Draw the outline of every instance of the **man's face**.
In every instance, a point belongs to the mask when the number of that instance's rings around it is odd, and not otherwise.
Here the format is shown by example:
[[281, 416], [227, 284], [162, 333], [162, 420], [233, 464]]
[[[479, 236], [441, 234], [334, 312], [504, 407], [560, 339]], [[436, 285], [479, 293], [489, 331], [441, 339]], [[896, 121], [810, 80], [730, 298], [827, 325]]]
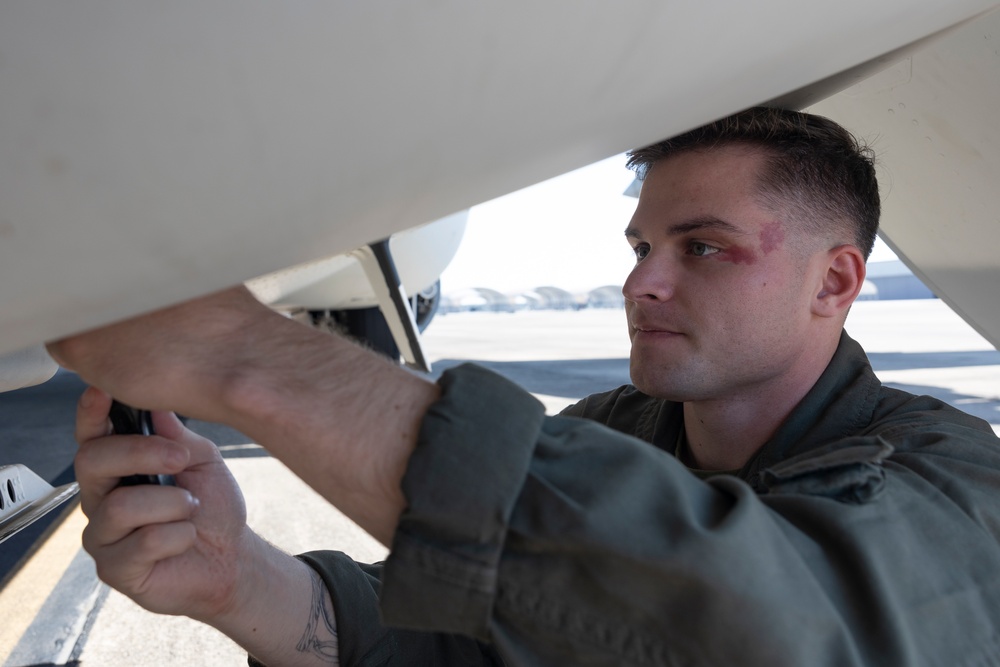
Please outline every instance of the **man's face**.
[[761, 207], [752, 193], [763, 159], [761, 152], [739, 145], [682, 153], [656, 163], [645, 179], [637, 208], [626, 233], [638, 260], [623, 288], [632, 348], [631, 369], [632, 382], [648, 395], [677, 401], [755, 399], [788, 381], [801, 365], [801, 351], [810, 343], [811, 300], [819, 289], [819, 253], [807, 253], [808, 241], [792, 219]]

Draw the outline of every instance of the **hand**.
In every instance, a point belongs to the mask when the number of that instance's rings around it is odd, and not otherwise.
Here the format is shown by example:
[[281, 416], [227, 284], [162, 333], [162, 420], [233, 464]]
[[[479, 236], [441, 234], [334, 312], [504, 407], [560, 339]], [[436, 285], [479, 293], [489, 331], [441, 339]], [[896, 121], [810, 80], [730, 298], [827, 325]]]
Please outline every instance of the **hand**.
[[[78, 407], [76, 436], [81, 446], [75, 461], [83, 511], [90, 521], [83, 535], [84, 548], [94, 557], [100, 578], [147, 609], [158, 613], [186, 615], [214, 626], [268, 664], [330, 665], [338, 648], [335, 627], [309, 621], [319, 615], [332, 620], [332, 600], [316, 573], [303, 563], [266, 543], [247, 527], [245, 505], [238, 487], [212, 443], [186, 429], [172, 413], [154, 412], [155, 436], [109, 435], [110, 395], [90, 387], [82, 396]], [[134, 473], [146, 474], [169, 473], [176, 476], [177, 487], [147, 485], [118, 487], [119, 478]]]
[[[76, 436], [80, 446], [75, 462], [83, 512], [91, 520], [83, 535], [84, 548], [96, 559], [99, 577], [150, 611], [208, 619], [229, 612], [238, 601], [242, 567], [246, 567], [257, 539], [246, 525], [246, 509], [239, 489], [213, 444], [185, 428], [173, 413], [153, 413], [156, 436], [108, 435], [111, 396], [90, 387], [81, 398], [78, 407]], [[135, 473], [176, 475], [177, 487], [148, 485], [117, 487], [120, 477]]]

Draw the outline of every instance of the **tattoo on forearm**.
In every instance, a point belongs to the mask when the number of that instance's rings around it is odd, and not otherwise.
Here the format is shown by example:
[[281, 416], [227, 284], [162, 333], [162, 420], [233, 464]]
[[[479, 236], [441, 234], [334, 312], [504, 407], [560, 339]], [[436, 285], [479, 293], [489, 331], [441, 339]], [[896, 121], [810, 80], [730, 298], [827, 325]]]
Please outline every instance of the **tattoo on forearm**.
[[301, 638], [296, 646], [296, 650], [301, 653], [308, 653], [328, 661], [332, 664], [337, 664], [339, 657], [339, 647], [335, 615], [330, 597], [318, 575], [314, 572], [311, 577], [312, 585], [312, 599], [310, 605], [309, 621]]

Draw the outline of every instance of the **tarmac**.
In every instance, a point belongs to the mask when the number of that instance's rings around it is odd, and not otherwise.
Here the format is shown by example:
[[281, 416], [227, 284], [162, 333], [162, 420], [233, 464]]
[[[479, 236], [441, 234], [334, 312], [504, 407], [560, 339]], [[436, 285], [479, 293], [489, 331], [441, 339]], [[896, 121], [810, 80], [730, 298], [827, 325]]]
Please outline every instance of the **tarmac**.
[[[246, 665], [246, 653], [215, 630], [183, 618], [152, 615], [98, 581], [92, 560], [80, 548], [80, 534], [86, 520], [72, 504], [40, 534], [31, 537], [31, 544], [8, 570], [0, 594], [0, 664], [4, 667], [38, 667], [44, 665], [80, 665], [108, 667], [176, 665], [211, 666]], [[551, 414], [591, 392], [612, 388], [628, 381], [628, 340], [621, 310], [587, 310], [504, 313], [455, 313], [437, 317], [425, 334], [425, 346], [437, 372], [465, 361], [477, 361], [515, 380], [542, 400]], [[932, 394], [987, 420], [1000, 434], [1000, 354], [939, 300], [869, 301], [855, 304], [846, 328], [866, 349], [882, 382], [918, 393]], [[271, 542], [292, 553], [321, 548], [338, 548], [363, 561], [380, 560], [387, 552], [265, 452], [238, 433], [217, 425], [194, 422], [190, 426], [216, 440], [246, 497], [249, 524]], [[20, 450], [52, 468], [46, 478], [66, 477], [73, 450], [66, 433], [72, 433], [72, 405], [80, 386], [74, 375], [62, 373], [44, 386], [0, 396], [1, 439], [26, 443]]]

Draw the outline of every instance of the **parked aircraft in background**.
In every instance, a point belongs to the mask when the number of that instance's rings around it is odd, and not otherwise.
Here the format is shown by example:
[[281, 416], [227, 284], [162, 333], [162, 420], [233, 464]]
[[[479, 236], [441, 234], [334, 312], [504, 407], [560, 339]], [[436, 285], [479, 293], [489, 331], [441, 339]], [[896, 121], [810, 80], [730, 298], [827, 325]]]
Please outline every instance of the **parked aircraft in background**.
[[[878, 136], [884, 194], [883, 238], [914, 273], [994, 345], [1000, 344], [1000, 315], [995, 296], [999, 284], [1000, 128], [994, 117], [1000, 105], [1000, 17], [992, 0], [845, 0], [839, 3], [774, 0], [718, 5], [637, 0], [626, 5], [593, 1], [403, 4], [298, 1], [276, 4], [221, 0], [167, 4], [143, 0], [93, 0], [56, 4], [16, 0], [0, 5], [0, 295], [0, 352], [17, 356], [0, 374], [23, 383], [45, 356], [29, 351], [50, 340], [332, 255], [354, 253], [371, 276], [386, 269], [378, 241], [519, 188], [756, 104], [806, 108], [831, 117], [862, 136]], [[382, 296], [394, 300], [398, 329], [405, 326], [405, 295], [390, 282]]]

